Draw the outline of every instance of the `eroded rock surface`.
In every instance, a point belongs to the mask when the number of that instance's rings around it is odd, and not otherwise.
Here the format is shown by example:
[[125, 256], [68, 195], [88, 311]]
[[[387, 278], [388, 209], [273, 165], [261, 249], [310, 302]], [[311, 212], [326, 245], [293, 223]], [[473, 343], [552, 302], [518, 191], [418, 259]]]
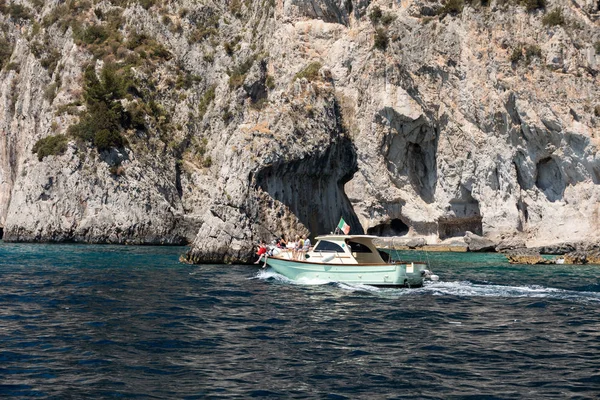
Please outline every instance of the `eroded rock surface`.
[[[308, 0], [234, 2], [180, 0], [168, 2], [54, 2], [17, 1], [29, 10], [29, 16], [14, 16], [6, 5], [0, 8], [1, 38], [11, 51], [0, 62], [0, 224], [6, 240], [176, 244], [194, 242], [186, 260], [193, 262], [249, 261], [255, 241], [285, 235], [324, 233], [333, 230], [342, 215], [354, 231], [424, 240], [431, 245], [473, 233], [472, 241], [491, 240], [500, 249], [598, 242], [600, 165], [597, 150], [600, 127], [600, 36], [597, 1], [557, 1], [531, 13], [521, 6], [492, 2], [489, 6], [465, 5], [462, 11], [446, 13], [442, 3], [411, 0], [407, 2]], [[121, 131], [127, 145], [101, 151], [70, 136], [66, 151], [40, 159], [31, 151], [39, 139], [64, 133], [86, 113], [84, 73], [86, 63], [93, 66], [99, 75], [106, 64], [130, 71], [134, 84], [119, 101], [127, 110], [142, 110], [141, 119]], [[559, 7], [565, 20], [558, 25], [544, 24], [544, 16]]]

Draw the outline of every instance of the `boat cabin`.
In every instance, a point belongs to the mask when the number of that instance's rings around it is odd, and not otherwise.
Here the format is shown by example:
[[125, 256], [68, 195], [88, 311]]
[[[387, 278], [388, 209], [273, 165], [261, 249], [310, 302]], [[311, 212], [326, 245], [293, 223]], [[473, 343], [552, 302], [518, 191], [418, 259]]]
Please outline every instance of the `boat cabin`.
[[313, 249], [305, 255], [305, 261], [310, 262], [340, 264], [386, 264], [372, 241], [378, 236], [366, 235], [331, 235], [324, 235], [316, 237], [316, 243]]

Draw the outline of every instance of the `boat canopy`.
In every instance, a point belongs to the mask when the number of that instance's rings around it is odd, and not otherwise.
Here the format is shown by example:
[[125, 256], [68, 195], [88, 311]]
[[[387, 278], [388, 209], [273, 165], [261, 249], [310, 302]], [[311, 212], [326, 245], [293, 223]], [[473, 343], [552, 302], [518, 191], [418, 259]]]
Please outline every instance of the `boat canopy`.
[[330, 234], [328, 235], [322, 235], [315, 238], [317, 242], [312, 250], [308, 255], [310, 259], [318, 260], [319, 259], [331, 259], [335, 258], [327, 255], [334, 252], [336, 262], [353, 263], [357, 263], [384, 264], [386, 262], [382, 258], [372, 240], [379, 238], [377, 236], [369, 235], [344, 235]]
[[373, 240], [378, 238], [378, 236], [370, 235], [345, 235], [333, 234], [329, 234], [327, 235], [321, 235], [316, 237], [315, 240], [323, 240], [338, 241], [342, 241], [348, 239], [369, 239]]

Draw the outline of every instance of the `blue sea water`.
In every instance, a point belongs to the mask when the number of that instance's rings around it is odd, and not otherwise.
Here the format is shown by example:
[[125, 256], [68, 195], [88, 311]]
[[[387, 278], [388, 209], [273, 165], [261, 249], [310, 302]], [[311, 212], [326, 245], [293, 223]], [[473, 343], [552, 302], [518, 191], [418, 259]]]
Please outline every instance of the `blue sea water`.
[[[185, 248], [10, 244], [0, 243], [0, 397], [73, 399], [90, 398], [311, 398], [483, 399], [598, 398], [600, 391], [600, 266], [524, 266], [507, 264], [500, 254], [432, 253], [426, 257], [441, 280], [418, 289], [380, 289], [334, 283], [320, 284], [294, 284], [270, 270], [238, 265], [185, 265], [177, 262]], [[411, 252], [402, 258], [418, 256]]]

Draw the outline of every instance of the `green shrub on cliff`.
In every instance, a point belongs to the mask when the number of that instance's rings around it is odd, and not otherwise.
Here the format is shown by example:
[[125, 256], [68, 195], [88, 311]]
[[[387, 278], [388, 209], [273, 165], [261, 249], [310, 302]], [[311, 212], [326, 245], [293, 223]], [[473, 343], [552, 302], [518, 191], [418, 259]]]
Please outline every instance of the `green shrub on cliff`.
[[98, 151], [104, 151], [114, 147], [122, 147], [125, 143], [124, 139], [118, 131], [112, 130], [103, 129], [96, 132], [94, 139], [94, 143]]
[[162, 44], [142, 33], [133, 32], [129, 37], [125, 45], [128, 49], [136, 52], [143, 58], [149, 58], [157, 60], [171, 60], [172, 55]]
[[448, 14], [455, 15], [461, 13], [464, 7], [464, 0], [447, 0], [443, 7], [438, 10], [437, 14], [443, 17], [444, 16]]
[[140, 4], [143, 8], [147, 10], [151, 8], [153, 6], [157, 4], [157, 0], [137, 0], [136, 2]]
[[395, 19], [396, 21], [396, 17], [395, 15], [390, 13], [385, 13], [381, 18], [381, 23], [386, 26], [391, 24]]
[[54, 83], [49, 84], [44, 91], [44, 99], [45, 99], [51, 104], [56, 96], [58, 87], [59, 86], [57, 82], [52, 82]]
[[380, 28], [376, 30], [374, 40], [374, 48], [379, 49], [377, 50], [385, 51], [387, 48], [389, 40], [387, 34], [386, 30]]
[[242, 11], [242, 4], [241, 0], [230, 0], [229, 5], [230, 12], [237, 18], [239, 19], [243, 16]]
[[523, 59], [528, 66], [535, 58], [541, 59], [542, 55], [542, 49], [537, 45], [533, 44], [523, 45], [525, 44], [518, 44], [513, 50], [510, 57], [510, 61], [513, 63], [517, 63]]
[[95, 44], [101, 44], [109, 38], [110, 34], [104, 26], [100, 25], [92, 25], [85, 28], [77, 29], [74, 33], [74, 37], [77, 43], [82, 45], [82, 43], [90, 45]]
[[313, 62], [309, 64], [303, 69], [295, 74], [294, 80], [305, 78], [309, 81], [314, 81], [319, 79], [319, 71], [322, 67], [322, 64], [319, 62]]
[[52, 135], [41, 139], [37, 141], [33, 147], [32, 152], [37, 154], [39, 162], [45, 157], [49, 155], [57, 155], [64, 154], [67, 148], [68, 138], [64, 135]]
[[58, 49], [49, 49], [47, 53], [40, 59], [40, 65], [51, 73], [55, 70], [58, 62], [62, 56]]
[[107, 150], [111, 147], [120, 147], [125, 144], [125, 140], [121, 135], [122, 130], [132, 127], [139, 128], [143, 123], [143, 118], [138, 115], [133, 115], [123, 108], [121, 101], [129, 91], [133, 89], [133, 84], [128, 70], [120, 70], [114, 65], [109, 64], [104, 66], [98, 78], [93, 67], [86, 68], [84, 75], [84, 98], [88, 109], [81, 117], [79, 122], [69, 128], [69, 133], [78, 138], [94, 144], [99, 151]]
[[382, 16], [383, 15], [381, 10], [378, 6], [374, 6], [372, 10], [369, 15], [369, 17], [372, 23], [375, 24], [379, 23], [380, 20]]
[[272, 75], [267, 75], [266, 79], [265, 80], [265, 85], [269, 90], [273, 90], [276, 86], [275, 79]]
[[522, 58], [522, 48], [523, 47], [519, 46], [515, 48], [514, 48], [512, 52], [510, 57], [510, 61], [513, 63], [518, 63]]
[[525, 47], [525, 55], [527, 64], [528, 64], [535, 58], [541, 58], [542, 56], [542, 52], [540, 47], [536, 45], [528, 45], [526, 46]]
[[41, 11], [42, 7], [43, 8], [45, 0], [31, 0], [30, 1], [36, 10]]
[[596, 55], [600, 54], [600, 41], [596, 41], [594, 44], [595, 53]]
[[71, 13], [68, 6], [65, 4], [61, 4], [52, 9], [42, 20], [42, 26], [47, 28], [58, 22], [60, 28], [63, 32], [67, 30], [70, 24], [74, 17]]
[[542, 23], [547, 26], [557, 26], [564, 25], [565, 23], [565, 19], [560, 8], [555, 8], [550, 12], [543, 17], [542, 19]]
[[31, 9], [27, 7], [20, 4], [11, 3], [8, 8], [9, 14], [13, 20], [22, 22], [32, 19]]
[[387, 26], [393, 22], [396, 18], [395, 14], [389, 13], [383, 13], [381, 9], [377, 6], [374, 6], [369, 14], [369, 17], [373, 25], [377, 25], [380, 23]]
[[216, 85], [211, 85], [207, 90], [202, 96], [199, 102], [198, 108], [199, 112], [199, 118], [202, 118], [205, 114], [208, 108], [212, 102], [215, 98], [215, 93]]
[[7, 64], [10, 59], [11, 56], [13, 51], [13, 47], [11, 43], [5, 38], [0, 36], [0, 70]]
[[256, 56], [251, 56], [242, 63], [235, 68], [229, 72], [229, 85], [231, 89], [236, 89], [242, 85], [245, 79], [247, 74], [254, 63]]
[[530, 12], [540, 9], [544, 9], [546, 5], [546, 0], [519, 0], [519, 4], [520, 4], [525, 7], [526, 10]]

